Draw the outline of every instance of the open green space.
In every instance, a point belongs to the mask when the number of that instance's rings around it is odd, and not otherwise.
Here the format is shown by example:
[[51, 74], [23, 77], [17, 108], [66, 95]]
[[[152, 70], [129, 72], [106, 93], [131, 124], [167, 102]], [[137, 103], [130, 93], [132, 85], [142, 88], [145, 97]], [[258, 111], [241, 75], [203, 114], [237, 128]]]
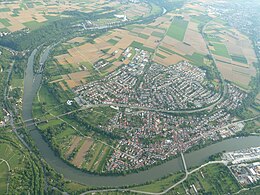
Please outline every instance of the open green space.
[[[3, 163], [1, 159], [2, 159], [6, 160], [10, 166], [11, 170], [18, 169], [23, 169], [25, 165], [23, 162], [24, 155], [18, 150], [7, 143], [4, 143], [0, 142], [0, 183], [0, 192], [2, 193], [6, 192], [7, 182], [8, 177], [10, 177], [11, 176], [8, 170], [8, 167], [4, 161]], [[15, 177], [15, 174], [14, 175]]]
[[142, 44], [142, 43], [135, 41], [133, 41], [130, 46], [130, 47], [139, 48], [139, 49], [147, 51], [153, 53], [155, 50], [152, 48], [147, 47]]
[[163, 38], [164, 37], [164, 33], [156, 32], [158, 31], [153, 31], [151, 35], [159, 38]]
[[[189, 191], [189, 194], [194, 194], [194, 189], [193, 191], [192, 185], [194, 185], [199, 194], [232, 194], [240, 190], [240, 186], [229, 170], [225, 165], [221, 164], [213, 164], [205, 167], [188, 176], [188, 178], [181, 184], [180, 184], [170, 191], [169, 194], [175, 194], [173, 195], [181, 194], [185, 194], [185, 192]], [[140, 186], [132, 188], [132, 189], [136, 190], [156, 193], [161, 192], [167, 189], [171, 186], [179, 181], [184, 177], [184, 173], [177, 173], [157, 181], [153, 182], [150, 184]]]
[[176, 183], [182, 179], [183, 177], [184, 179], [184, 173], [177, 173], [165, 178], [151, 183], [151, 184], [135, 187], [131, 189], [142, 191], [149, 192], [154, 192], [156, 193], [161, 192], [168, 188], [172, 185]]
[[199, 189], [198, 192], [203, 194], [207, 193], [216, 194], [231, 194], [238, 191], [240, 187], [238, 183], [232, 174], [226, 166], [222, 164], [212, 164], [214, 165], [209, 165], [189, 176], [188, 180], [185, 183], [186, 186], [190, 186], [190, 185], [194, 184], [197, 189]]
[[41, 2], [34, 2], [34, 4], [38, 6], [43, 5]]
[[75, 130], [70, 127], [66, 127], [65, 129], [56, 136], [54, 137], [58, 140], [62, 140], [61, 139], [63, 140], [65, 138], [66, 139], [70, 136], [75, 134]]
[[0, 32], [9, 32], [11, 31], [7, 28], [0, 28]]
[[7, 183], [9, 172], [8, 168], [5, 162], [2, 162], [1, 157], [0, 158], [0, 192], [4, 194], [8, 193], [6, 192], [7, 188]]
[[232, 60], [238, 62], [246, 64], [248, 63], [246, 58], [244, 56], [232, 55], [231, 56]]
[[211, 34], [207, 34], [206, 39], [210, 42], [214, 42], [221, 43], [221, 41], [224, 40], [217, 35]]
[[99, 142], [95, 142], [93, 146], [87, 156], [87, 158], [91, 159], [90, 160], [87, 165], [87, 167], [86, 165], [87, 170], [93, 170], [94, 166], [94, 165], [97, 161], [98, 158], [103, 146], [104, 146], [103, 144]]
[[204, 61], [205, 56], [202, 54], [198, 53], [194, 53], [191, 55], [187, 55], [184, 57], [188, 59], [195, 65], [196, 65], [200, 66], [205, 64]]
[[23, 23], [23, 25], [24, 25], [30, 29], [33, 30], [37, 29], [41, 27], [45, 24], [44, 22], [31, 21]]
[[212, 52], [213, 54], [228, 58], [231, 58], [225, 45], [220, 43], [209, 43], [214, 47], [214, 51], [213, 49]]
[[115, 45], [119, 42], [117, 40], [113, 39], [109, 39], [107, 42], [113, 45]]
[[11, 84], [13, 88], [22, 88], [23, 86], [23, 79], [12, 79], [12, 80]]
[[132, 24], [134, 25], [130, 25], [126, 26], [126, 30], [127, 28], [130, 32], [131, 31], [135, 28], [143, 29], [146, 27], [144, 26], [138, 25]]
[[28, 8], [34, 8], [34, 6], [32, 2], [27, 2], [26, 5]]
[[177, 54], [177, 53], [165, 47], [161, 46], [159, 46], [160, 50], [165, 52], [169, 54]]
[[98, 108], [93, 108], [92, 110], [88, 110], [80, 112], [79, 115], [88, 123], [94, 126], [100, 125], [104, 125], [107, 122], [116, 114], [116, 110], [113, 109], [109, 107], [100, 107]]
[[157, 53], [156, 52], [156, 56], [161, 57], [159, 58], [165, 59], [166, 57], [164, 55]]
[[7, 12], [12, 11], [8, 8], [0, 8], [0, 12]]
[[171, 37], [180, 41], [183, 41], [184, 39], [185, 33], [187, 29], [188, 25], [188, 21], [182, 20], [184, 19], [176, 18], [175, 18], [171, 24], [167, 32], [167, 35]]
[[48, 21], [49, 22], [53, 22], [58, 20], [62, 18], [58, 15], [59, 16], [45, 15], [44, 16]]
[[138, 37], [145, 39], [148, 39], [149, 37], [149, 35], [144, 34], [140, 33], [139, 32]]
[[47, 88], [46, 86], [42, 86], [39, 92], [39, 98], [40, 102], [43, 102], [47, 107], [52, 108], [52, 107], [57, 105], [58, 102], [57, 101]]
[[150, 15], [156, 15], [162, 12], [162, 8], [159, 6], [153, 3], [150, 3], [151, 7], [151, 10]]
[[22, 3], [18, 6], [23, 10], [27, 10], [28, 9], [26, 5], [23, 3]]
[[212, 18], [207, 15], [203, 14], [199, 15], [193, 15], [192, 17], [192, 21], [200, 24], [204, 24], [210, 21], [211, 19]]
[[4, 18], [0, 18], [0, 22], [6, 27], [8, 27], [12, 25], [10, 24], [8, 19]]

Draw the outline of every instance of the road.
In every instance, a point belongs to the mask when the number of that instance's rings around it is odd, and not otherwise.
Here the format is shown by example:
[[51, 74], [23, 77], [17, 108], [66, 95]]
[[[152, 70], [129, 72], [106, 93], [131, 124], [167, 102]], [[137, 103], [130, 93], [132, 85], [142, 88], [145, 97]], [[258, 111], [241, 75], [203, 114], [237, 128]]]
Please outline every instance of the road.
[[184, 156], [184, 155], [181, 151], [181, 156], [184, 168], [186, 175], [188, 172], [188, 171], [186, 163]]
[[6, 193], [7, 195], [9, 191], [10, 177], [11, 172], [10, 174], [11, 169], [10, 164], [4, 159], [0, 159], [0, 164], [4, 163], [3, 162], [7, 165], [9, 174], [8, 175], [7, 184]]
[[229, 162], [225, 161], [211, 161], [207, 163], [206, 163], [195, 169], [189, 172], [187, 171], [184, 178], [178, 182], [174, 184], [168, 188], [161, 192], [148, 192], [136, 190], [128, 189], [114, 189], [98, 190], [94, 190], [85, 192], [80, 195], [83, 195], [95, 193], [99, 193], [114, 192], [116, 191], [121, 192], [131, 192], [139, 194], [154, 195], [162, 195], [167, 193], [174, 188], [182, 183], [187, 180], [188, 176], [199, 170], [204, 167], [211, 164], [225, 164], [225, 165]]
[[[34, 119], [29, 119], [22, 122], [26, 123], [24, 122], [29, 122], [31, 121], [32, 123], [27, 125], [30, 126], [35, 125], [50, 121], [50, 120], [59, 119], [64, 116], [69, 115], [76, 112], [89, 109], [92, 108], [105, 107], [112, 106], [124, 108], [128, 108], [146, 111], [150, 111], [167, 113], [176, 114], [186, 114], [200, 112], [204, 111], [209, 108], [203, 108], [198, 110], [182, 111], [169, 111], [160, 109], [156, 109], [144, 107], [131, 106], [123, 104], [90, 104], [92, 105], [87, 105], [79, 109], [78, 109], [65, 113], [55, 116], [53, 114], [53, 117], [48, 119], [49, 120], [44, 120], [34, 121]], [[239, 121], [237, 121], [226, 126], [219, 128], [221, 129], [226, 127], [232, 124], [235, 124], [239, 122], [244, 122], [251, 121], [260, 117], [260, 115], [252, 118], [247, 119]], [[18, 123], [15, 125], [19, 125], [23, 123]]]
[[[56, 116], [56, 117], [48, 119], [51, 120], [60, 117], [64, 116], [69, 115], [76, 112], [89, 109], [92, 108], [107, 107], [112, 106], [116, 107], [133, 109], [145, 111], [149, 111], [166, 113], [171, 114], [190, 114], [199, 112], [208, 111], [212, 110], [221, 100], [222, 102], [222, 96], [218, 101], [211, 105], [210, 106], [194, 110], [168, 110], [152, 108], [141, 106], [135, 106], [124, 104], [106, 103], [108, 104], [91, 104], [83, 106], [82, 108], [67, 112]], [[40, 121], [36, 121], [35, 124], [38, 124], [43, 122], [47, 122], [47, 120], [42, 120]], [[34, 119], [29, 119], [27, 120], [23, 121], [26, 122], [34, 121]], [[34, 123], [30, 124], [33, 125], [33, 124]], [[19, 125], [18, 123], [17, 125]]]

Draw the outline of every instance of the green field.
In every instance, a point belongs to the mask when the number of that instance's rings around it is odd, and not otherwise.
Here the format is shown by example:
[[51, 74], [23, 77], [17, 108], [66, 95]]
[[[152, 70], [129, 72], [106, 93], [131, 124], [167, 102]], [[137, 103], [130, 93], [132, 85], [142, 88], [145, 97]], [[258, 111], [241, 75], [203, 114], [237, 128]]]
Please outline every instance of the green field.
[[53, 95], [54, 94], [50, 94], [50, 93], [47, 88], [48, 87], [42, 86], [39, 93], [40, 101], [47, 105], [47, 106], [51, 108], [56, 105], [57, 105], [58, 102], [56, 100]]
[[156, 50], [153, 49], [145, 46], [143, 44], [139, 42], [133, 41], [130, 46], [131, 47], [138, 48], [152, 53]]
[[38, 6], [43, 5], [41, 2], [35, 2], [34, 4]]
[[212, 52], [213, 54], [228, 58], [230, 59], [231, 58], [225, 45], [220, 43], [211, 43], [212, 46], [213, 44], [214, 50]]
[[188, 21], [182, 20], [184, 19], [179, 19], [179, 18], [177, 19], [175, 18], [172, 23], [167, 32], [167, 35], [171, 37], [180, 41], [183, 41], [184, 39], [185, 33], [187, 29], [188, 25]]
[[210, 21], [212, 19], [207, 15], [202, 14], [198, 16], [195, 16], [197, 15], [192, 16], [192, 21], [200, 24], [204, 24]]
[[12, 25], [10, 24], [8, 19], [4, 18], [1, 18], [0, 21], [5, 27], [8, 27]]
[[12, 80], [11, 84], [13, 88], [22, 88], [23, 86], [23, 79], [12, 79]]
[[248, 63], [246, 58], [244, 56], [232, 55], [231, 56], [232, 60], [238, 62], [246, 64]]
[[140, 33], [139, 32], [138, 37], [145, 39], [148, 39], [149, 37], [149, 36], [145, 34]]
[[7, 186], [7, 182], [9, 173], [8, 168], [6, 164], [7, 163], [5, 163], [1, 161], [1, 156], [0, 159], [0, 192], [4, 194], [6, 193]]
[[44, 22], [31, 21], [23, 23], [23, 25], [24, 25], [30, 29], [33, 30], [37, 29], [41, 27], [45, 24]]
[[216, 35], [212, 34], [207, 34], [207, 37], [206, 37], [209, 42], [214, 42], [221, 43], [221, 42], [223, 39]]
[[159, 58], [165, 59], [166, 57], [164, 55], [157, 53], [156, 52], [156, 56], [161, 57]]
[[129, 25], [125, 27], [130, 31], [131, 31], [135, 28], [143, 29], [146, 27], [142, 26], [133, 24], [134, 25]]
[[150, 184], [137, 187], [132, 188], [135, 190], [150, 192], [161, 192], [168, 188], [172, 185], [179, 181], [183, 178], [184, 178], [184, 173], [175, 173], [177, 174], [173, 174], [173, 175], [161, 180], [154, 182]]
[[[90, 151], [87, 156], [87, 158], [91, 159], [91, 161], [90, 159], [86, 166], [87, 170], [93, 170], [95, 162], [96, 163], [98, 159], [98, 158], [103, 146], [103, 144], [99, 142], [95, 142], [92, 147]], [[91, 155], [91, 158], [90, 157]]]
[[9, 12], [11, 10], [8, 8], [0, 8], [0, 12]]
[[24, 167], [24, 163], [22, 163], [23, 155], [17, 150], [10, 145], [9, 144], [0, 142], [0, 182], [0, 192], [4, 192], [6, 191], [6, 187], [8, 176], [8, 168], [6, 164], [7, 163], [2, 162], [1, 158], [2, 159], [6, 160], [9, 164], [12, 170], [13, 169], [22, 168]]
[[153, 31], [151, 35], [159, 38], [163, 38], [164, 37], [164, 33], [160, 33], [160, 32]]
[[88, 123], [94, 126], [100, 125], [104, 125], [116, 114], [116, 110], [113, 109], [109, 107], [100, 107], [98, 108], [93, 108], [92, 110], [88, 110], [79, 112], [79, 116], [85, 120]]
[[165, 52], [169, 54], [177, 54], [177, 53], [165, 47], [161, 46], [160, 47], [159, 46], [160, 50]]
[[24, 3], [22, 3], [18, 6], [23, 10], [27, 10], [28, 9]]
[[117, 40], [113, 39], [108, 39], [110, 40], [106, 41], [112, 45], [115, 45], [119, 42]]
[[0, 32], [10, 32], [10, 30], [6, 28], [0, 28]]
[[[222, 164], [212, 164], [214, 165], [209, 165], [190, 175], [189, 175], [188, 179], [181, 184], [177, 186], [168, 193], [171, 194], [186, 194], [185, 192], [189, 191], [189, 194], [194, 194], [191, 187], [193, 184], [196, 188], [199, 194], [232, 194], [235, 192], [239, 191], [240, 187], [236, 180], [232, 174], [226, 166]], [[184, 173], [177, 173], [158, 181], [156, 181], [150, 184], [136, 187], [132, 188], [132, 189], [149, 192], [161, 192], [165, 190], [182, 179], [184, 177]]]
[[192, 185], [194, 185], [198, 191], [199, 194], [232, 194], [240, 189], [240, 187], [236, 180], [233, 176], [232, 174], [226, 166], [222, 164], [212, 164], [214, 165], [209, 165], [203, 168], [189, 176], [187, 181], [184, 184], [185, 188], [189, 188]]
[[151, 10], [150, 15], [155, 15], [160, 13], [161, 11], [162, 13], [162, 8], [153, 3], [149, 4], [151, 5]]
[[191, 55], [187, 55], [184, 57], [188, 59], [195, 65], [196, 65], [200, 66], [205, 64], [204, 61], [205, 56], [202, 54], [198, 53], [194, 53]]

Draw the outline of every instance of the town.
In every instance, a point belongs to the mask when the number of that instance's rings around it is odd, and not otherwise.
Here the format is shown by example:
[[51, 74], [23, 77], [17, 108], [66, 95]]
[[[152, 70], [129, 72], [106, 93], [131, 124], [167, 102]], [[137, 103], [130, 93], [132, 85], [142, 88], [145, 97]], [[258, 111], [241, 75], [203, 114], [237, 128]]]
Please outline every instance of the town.
[[[151, 62], [151, 53], [140, 49], [129, 47], [124, 52], [121, 57], [122, 60], [128, 59], [129, 63], [122, 66], [102, 79], [85, 84], [74, 89], [76, 95], [75, 100], [81, 107], [102, 106], [109, 106], [117, 112], [106, 124], [98, 124], [98, 127], [105, 131], [113, 133], [123, 137], [116, 145], [117, 150], [113, 151], [106, 164], [106, 171], [114, 171], [118, 172], [142, 168], [168, 159], [197, 145], [202, 144], [209, 140], [215, 141], [232, 136], [243, 129], [245, 124], [237, 121], [229, 112], [240, 107], [243, 101], [247, 96], [243, 91], [231, 84], [226, 83], [226, 98], [221, 99], [221, 93], [215, 90], [210, 81], [206, 79], [206, 72], [186, 61], [170, 66], [166, 67], [157, 63]], [[177, 111], [194, 111], [216, 105], [211, 107], [214, 110], [205, 110], [205, 112], [192, 114], [180, 115]], [[104, 60], [100, 60], [94, 66], [95, 70], [100, 70], [104, 67], [110, 64]], [[166, 113], [172, 111], [177, 113]]]

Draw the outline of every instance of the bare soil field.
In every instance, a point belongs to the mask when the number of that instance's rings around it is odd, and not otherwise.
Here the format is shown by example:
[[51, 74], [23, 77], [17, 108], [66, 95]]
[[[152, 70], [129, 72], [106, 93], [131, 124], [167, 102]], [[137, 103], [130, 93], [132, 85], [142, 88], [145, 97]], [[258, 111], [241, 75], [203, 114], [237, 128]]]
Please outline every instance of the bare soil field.
[[181, 61], [186, 60], [185, 58], [180, 57], [180, 56], [175, 54], [169, 55], [165, 53], [160, 51], [161, 52], [156, 53], [159, 54], [160, 54], [166, 57], [167, 58], [162, 58], [158, 56], [155, 56], [153, 60], [154, 61], [157, 63], [167, 66], [169, 66], [175, 64], [176, 64]]
[[166, 36], [163, 40], [162, 42], [165, 44], [168, 44], [170, 47], [167, 48], [171, 50], [175, 50], [175, 49], [181, 52], [182, 54], [191, 55], [196, 51], [194, 48], [189, 45], [186, 44], [182, 42], [168, 36]]
[[[90, 76], [90, 75], [89, 71], [81, 71], [79, 72], [71, 73], [67, 75], [62, 75], [63, 80], [67, 83], [68, 87], [73, 88], [77, 86], [82, 85], [84, 83], [86, 83], [86, 77]], [[62, 82], [59, 82], [59, 83], [64, 90], [65, 86], [63, 86]]]
[[70, 43], [81, 43], [85, 42], [85, 38], [83, 37], [77, 37], [72, 39], [66, 42]]
[[65, 155], [66, 157], [66, 158], [72, 153], [74, 149], [76, 149], [79, 143], [82, 138], [78, 136], [76, 136], [71, 140], [70, 147], [69, 146], [68, 150]]
[[254, 76], [249, 69], [245, 68], [243, 68], [230, 64], [229, 64], [222, 62], [217, 62], [217, 66], [219, 70], [225, 79], [226, 79], [239, 85], [240, 86], [245, 87], [243, 88], [248, 88], [248, 86], [251, 80], [251, 76]]
[[79, 150], [75, 157], [72, 161], [73, 164], [78, 167], [81, 167], [81, 165], [85, 160], [84, 158], [88, 151], [92, 145], [93, 144], [93, 140], [91, 138], [87, 138], [82, 145]]

